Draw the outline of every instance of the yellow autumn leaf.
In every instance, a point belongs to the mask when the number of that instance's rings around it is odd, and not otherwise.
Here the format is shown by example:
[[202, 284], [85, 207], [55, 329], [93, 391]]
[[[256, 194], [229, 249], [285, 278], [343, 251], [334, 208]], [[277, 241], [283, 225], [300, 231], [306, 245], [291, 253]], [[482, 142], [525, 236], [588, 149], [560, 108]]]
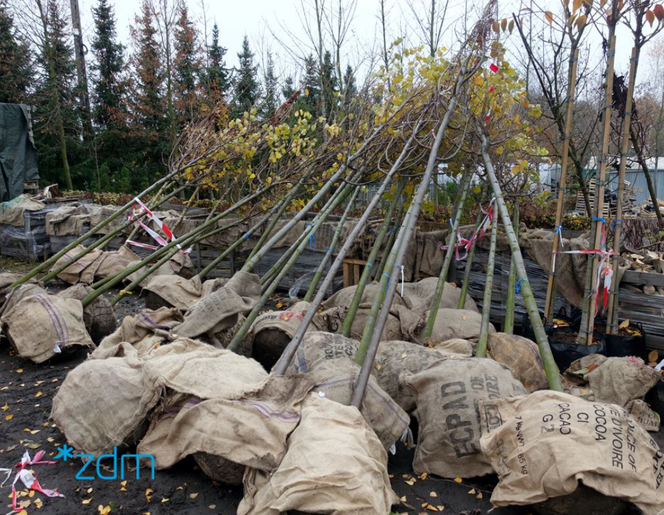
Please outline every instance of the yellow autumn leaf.
[[460, 477], [456, 477], [454, 480], [454, 482], [459, 483], [459, 484], [463, 482], [463, 479]]
[[655, 349], [648, 354], [648, 361], [651, 362], [657, 362], [659, 358], [658, 352]]
[[86, 499], [81, 502], [84, 505], [89, 505], [93, 499], [91, 498], [87, 499]]
[[9, 405], [7, 403], [1, 408], [0, 409], [3, 411], [7, 411], [9, 409]]
[[99, 515], [107, 515], [111, 512], [111, 508], [110, 505], [106, 506], [99, 505], [98, 507], [98, 511]]
[[12, 414], [8, 415], [6, 415], [5, 418], [6, 421], [9, 421], [15, 416]]
[[627, 319], [625, 320], [619, 324], [619, 329], [624, 329], [628, 327], [630, 323], [630, 321], [631, 320]]

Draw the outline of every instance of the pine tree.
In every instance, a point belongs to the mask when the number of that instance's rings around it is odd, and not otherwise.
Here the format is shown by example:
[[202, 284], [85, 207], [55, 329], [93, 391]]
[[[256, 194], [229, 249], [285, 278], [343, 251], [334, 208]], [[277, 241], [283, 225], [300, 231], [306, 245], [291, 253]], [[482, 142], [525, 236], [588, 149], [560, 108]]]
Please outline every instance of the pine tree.
[[338, 82], [330, 51], [326, 51], [324, 55], [322, 67], [320, 71], [320, 83], [322, 87], [322, 93], [321, 104], [319, 108], [319, 114], [328, 118], [335, 112], [338, 106]]
[[286, 99], [290, 98], [295, 92], [293, 76], [289, 76], [284, 80], [284, 84], [282, 88], [282, 96]]
[[355, 79], [355, 75], [353, 69], [350, 65], [347, 65], [343, 80], [344, 88], [344, 103], [349, 104], [356, 97], [357, 93], [357, 88]]
[[155, 21], [149, 1], [144, 0], [142, 4], [140, 14], [135, 17], [135, 25], [131, 30], [135, 50], [132, 59], [132, 138], [135, 144], [137, 173], [131, 175], [137, 186], [141, 183], [153, 179], [164, 171], [162, 156], [170, 152], [170, 143], [167, 105], [164, 93], [165, 87], [165, 72], [161, 57], [160, 48], [156, 38]]
[[212, 30], [212, 41], [208, 48], [209, 64], [207, 72], [207, 80], [208, 96], [214, 105], [225, 98], [231, 87], [231, 75], [230, 70], [226, 67], [225, 56], [227, 49], [219, 45], [219, 29], [217, 24], [215, 23]]
[[30, 81], [30, 59], [29, 48], [17, 39], [12, 18], [1, 1], [0, 3], [0, 102], [7, 103], [25, 103], [27, 91]]
[[247, 36], [245, 36], [242, 45], [242, 51], [238, 54], [239, 62], [239, 66], [235, 83], [234, 106], [233, 104], [232, 114], [234, 118], [240, 117], [245, 112], [251, 110], [258, 99], [260, 94], [260, 87], [257, 78], [257, 70], [253, 60], [254, 56], [250, 49], [249, 41]]
[[266, 62], [266, 67], [264, 75], [265, 92], [261, 111], [264, 117], [268, 118], [274, 114], [279, 106], [278, 88], [277, 79], [274, 70], [274, 62], [271, 53], [268, 51]]
[[95, 26], [95, 32], [92, 43], [92, 49], [95, 59], [92, 65], [92, 70], [94, 74], [93, 97], [94, 107], [94, 121], [100, 130], [122, 129], [125, 127], [127, 112], [125, 101], [127, 84], [123, 75], [125, 70], [123, 45], [117, 41], [116, 22], [113, 8], [107, 0], [98, 0], [98, 6], [92, 9]]
[[[81, 134], [81, 119], [75, 94], [76, 82], [75, 64], [69, 36], [66, 32], [67, 25], [61, 13], [59, 4], [54, 0], [49, 0], [45, 6], [42, 0], [36, 0], [41, 24], [39, 38], [39, 55], [38, 62], [42, 72], [38, 78], [38, 85], [31, 101], [35, 107], [34, 115], [36, 144], [40, 152], [40, 167], [43, 179], [50, 182], [61, 182], [68, 189], [72, 189], [74, 185], [70, 163], [70, 158], [77, 162], [81, 156], [81, 142], [77, 135]], [[83, 186], [87, 178], [83, 176], [76, 181], [78, 186]]]
[[309, 55], [304, 62], [304, 76], [301, 83], [303, 94], [298, 101], [295, 108], [303, 108], [317, 117], [320, 115], [321, 100], [320, 79], [317, 62], [313, 55]]
[[184, 125], [194, 119], [198, 111], [200, 99], [199, 80], [202, 74], [202, 65], [200, 57], [196, 31], [193, 24], [189, 18], [186, 5], [183, 1], [178, 7], [178, 17], [174, 33], [175, 41], [174, 46], [176, 54], [173, 66], [174, 103], [178, 125], [181, 130]]

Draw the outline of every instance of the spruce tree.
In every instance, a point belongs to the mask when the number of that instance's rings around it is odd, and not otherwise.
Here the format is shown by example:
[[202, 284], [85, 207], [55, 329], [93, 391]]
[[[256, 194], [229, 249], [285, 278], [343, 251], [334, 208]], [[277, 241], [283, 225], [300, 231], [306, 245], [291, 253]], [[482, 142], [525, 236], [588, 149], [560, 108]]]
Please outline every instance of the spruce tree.
[[264, 75], [265, 92], [261, 111], [264, 117], [267, 118], [271, 117], [276, 111], [279, 106], [279, 96], [277, 80], [274, 70], [274, 62], [271, 53], [268, 51], [266, 62], [266, 67]]
[[197, 39], [196, 31], [193, 24], [189, 18], [186, 5], [183, 1], [178, 7], [178, 17], [174, 33], [175, 40], [174, 47], [176, 52], [173, 69], [174, 102], [179, 129], [182, 130], [183, 126], [194, 119], [200, 106], [200, 99], [199, 80], [202, 74], [202, 66]]
[[132, 57], [132, 134], [135, 147], [137, 173], [132, 174], [132, 179], [139, 184], [153, 179], [164, 171], [163, 156], [170, 152], [170, 138], [168, 132], [168, 114], [165, 96], [165, 72], [161, 57], [160, 48], [156, 38], [155, 21], [149, 1], [144, 0], [131, 31], [135, 50]]
[[322, 87], [322, 94], [321, 103], [319, 107], [319, 115], [329, 118], [336, 112], [338, 105], [338, 82], [330, 51], [326, 51], [324, 55], [322, 66], [320, 73], [320, 83]]
[[321, 114], [321, 101], [320, 78], [317, 62], [313, 55], [310, 54], [304, 61], [304, 75], [301, 84], [303, 94], [298, 101], [297, 108], [303, 108], [317, 117]]
[[[70, 190], [75, 186], [70, 167], [70, 159], [75, 154], [81, 154], [80, 149], [81, 120], [75, 93], [76, 81], [75, 65], [69, 36], [66, 32], [67, 25], [56, 1], [51, 0], [45, 5], [42, 0], [37, 0], [36, 4], [39, 14], [41, 24], [39, 37], [40, 43], [38, 63], [41, 74], [37, 77], [38, 81], [31, 103], [35, 106], [34, 117], [36, 144], [40, 153], [40, 166], [42, 178], [50, 182], [58, 182]], [[84, 186], [85, 177], [77, 181], [77, 186]]]
[[243, 113], [252, 109], [260, 95], [260, 87], [257, 78], [257, 70], [254, 64], [254, 54], [251, 52], [248, 37], [245, 35], [242, 45], [242, 51], [238, 54], [239, 62], [234, 88], [234, 99], [232, 113], [234, 118], [240, 117]]
[[353, 69], [349, 64], [346, 68], [343, 80], [344, 88], [344, 101], [346, 104], [350, 103], [354, 99], [357, 94], [357, 88], [355, 79], [355, 75]]
[[93, 108], [94, 121], [100, 131], [124, 128], [127, 114], [125, 99], [127, 85], [124, 75], [125, 68], [124, 61], [124, 46], [117, 41], [116, 22], [113, 8], [108, 0], [98, 0], [97, 6], [92, 9], [95, 31], [92, 42], [92, 52], [95, 58], [92, 65], [92, 70], [94, 75], [93, 96], [94, 110]]
[[289, 99], [295, 92], [293, 76], [288, 76], [284, 81], [284, 83], [282, 89], [282, 95], [285, 99]]
[[225, 98], [231, 87], [231, 75], [230, 70], [226, 67], [225, 56], [227, 49], [219, 45], [219, 29], [217, 24], [215, 23], [212, 30], [212, 41], [208, 48], [209, 63], [207, 73], [207, 81], [208, 97], [214, 105]]
[[25, 103], [27, 91], [31, 79], [30, 64], [30, 56], [28, 46], [23, 44], [17, 37], [12, 18], [1, 0], [0, 2], [0, 102], [7, 103]]

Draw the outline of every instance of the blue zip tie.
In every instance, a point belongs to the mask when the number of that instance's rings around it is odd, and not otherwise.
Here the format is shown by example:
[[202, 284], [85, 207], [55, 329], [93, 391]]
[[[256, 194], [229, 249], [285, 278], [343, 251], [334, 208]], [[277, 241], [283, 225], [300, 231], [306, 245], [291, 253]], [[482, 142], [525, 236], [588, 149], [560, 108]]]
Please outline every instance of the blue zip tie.
[[249, 232], [245, 232], [244, 235], [245, 239], [248, 241], [250, 240], [251, 232], [252, 231], [247, 231]]
[[610, 228], [612, 229], [610, 230], [614, 230], [616, 225], [618, 222], [622, 223], [623, 221], [623, 219], [614, 219], [611, 224]]
[[606, 221], [604, 217], [598, 217], [592, 216], [592, 220], [595, 221], [603, 223], [605, 225], [606, 225]]
[[328, 247], [327, 250], [328, 252], [332, 253], [334, 252], [334, 248], [330, 247]]
[[372, 267], [373, 265], [372, 263], [368, 262], [367, 262], [365, 266], [368, 267]]
[[527, 278], [523, 278], [518, 281], [516, 285], [515, 291], [517, 294], [520, 293], [521, 288], [521, 284], [524, 282], [529, 282]]
[[388, 278], [388, 281], [386, 285], [385, 292], [387, 293], [389, 286], [389, 284], [390, 274], [383, 272], [382, 275]]
[[554, 225], [554, 228], [553, 233], [555, 234], [559, 234], [562, 236], [563, 227], [562, 224], [560, 225]]

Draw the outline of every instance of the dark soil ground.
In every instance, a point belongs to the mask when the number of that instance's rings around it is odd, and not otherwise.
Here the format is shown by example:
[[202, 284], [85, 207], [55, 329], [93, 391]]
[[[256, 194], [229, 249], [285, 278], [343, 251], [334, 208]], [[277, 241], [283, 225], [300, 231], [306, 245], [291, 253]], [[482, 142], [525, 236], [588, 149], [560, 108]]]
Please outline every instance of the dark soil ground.
[[[50, 499], [35, 492], [31, 498], [26, 489], [18, 492], [26, 514], [80, 515], [125, 513], [131, 515], [157, 515], [234, 514], [242, 497], [242, 488], [223, 485], [212, 481], [188, 458], [169, 470], [157, 471], [153, 480], [144, 468], [138, 480], [129, 472], [124, 480], [77, 480], [76, 476], [81, 467], [81, 459], [58, 460], [55, 465], [38, 465], [33, 467], [43, 488], [56, 489], [66, 497]], [[41, 449], [46, 452], [44, 459], [52, 459], [57, 453], [56, 448], [65, 443], [65, 438], [49, 419], [53, 397], [69, 372], [86, 358], [86, 351], [81, 351], [59, 356], [48, 362], [38, 365], [15, 356], [5, 340], [0, 345], [0, 468], [13, 468], [26, 450], [32, 456]], [[389, 458], [389, 469], [394, 489], [401, 499], [401, 504], [393, 507], [393, 512], [418, 514], [440, 512], [463, 515], [487, 514], [491, 507], [489, 500], [497, 479], [493, 476], [475, 479], [463, 479], [461, 483], [436, 477], [421, 478], [413, 476], [412, 465], [413, 452], [398, 446], [397, 454]], [[142, 309], [143, 303], [140, 298], [132, 297], [124, 300], [116, 311], [119, 319]], [[0, 514], [11, 511], [11, 487], [12, 476], [0, 490]], [[496, 515], [523, 515], [533, 513], [533, 508], [511, 507], [491, 511]], [[95, 475], [93, 470], [87, 470], [83, 475]], [[661, 443], [664, 439], [660, 433], [655, 438]], [[0, 471], [0, 484], [6, 475]], [[12, 271], [16, 271], [16, 265], [12, 263]]]

